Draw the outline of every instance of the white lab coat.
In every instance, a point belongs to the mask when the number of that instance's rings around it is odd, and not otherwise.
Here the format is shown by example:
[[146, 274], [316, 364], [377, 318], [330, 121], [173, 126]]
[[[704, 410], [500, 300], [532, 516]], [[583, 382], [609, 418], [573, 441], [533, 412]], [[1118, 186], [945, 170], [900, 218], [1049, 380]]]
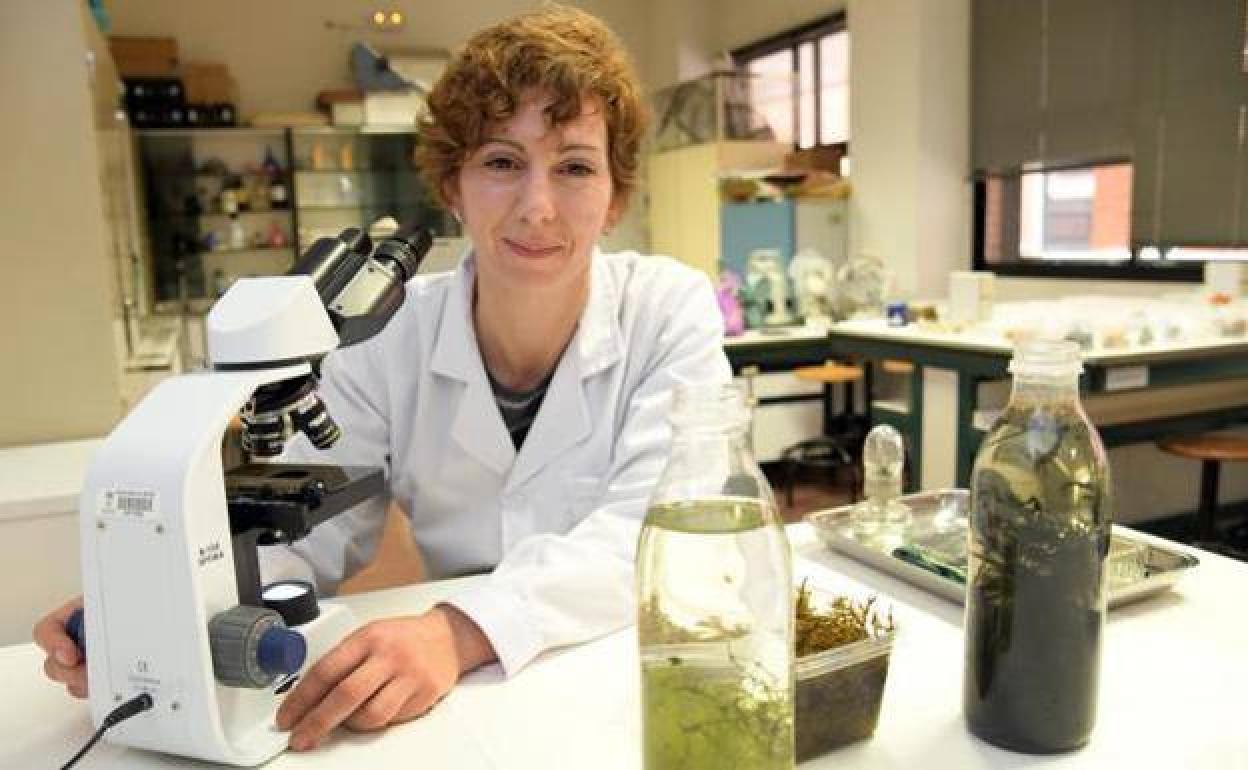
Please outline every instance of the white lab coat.
[[[701, 274], [668, 258], [594, 252], [588, 301], [573, 338], [559, 362], [539, 412], [518, 454], [514, 449], [486, 377], [471, 318], [475, 260], [468, 254], [455, 272], [412, 278], [405, 302], [382, 333], [362, 344], [334, 352], [325, 359], [320, 393], [344, 434], [332, 449], [320, 453], [302, 439], [292, 442], [283, 460], [386, 467], [390, 494], [405, 509], [432, 578], [494, 570], [481, 586], [451, 598], [488, 636], [508, 676], [546, 649], [591, 639], [629, 624], [635, 617], [633, 566], [637, 537], [647, 501], [666, 461], [671, 434], [667, 419], [671, 387], [681, 381], [729, 381], [730, 369], [722, 349], [722, 323], [708, 279]], [[264, 580], [303, 574], [326, 592], [373, 557], [388, 501], [375, 499], [333, 519], [290, 548], [261, 548]]]

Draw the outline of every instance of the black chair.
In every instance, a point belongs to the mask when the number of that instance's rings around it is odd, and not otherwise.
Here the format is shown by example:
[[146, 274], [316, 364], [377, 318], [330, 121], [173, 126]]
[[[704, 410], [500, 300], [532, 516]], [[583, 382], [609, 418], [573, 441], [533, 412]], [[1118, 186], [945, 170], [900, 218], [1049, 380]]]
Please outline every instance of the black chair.
[[[855, 413], [853, 391], [855, 384], [863, 379], [863, 371], [860, 367], [828, 362], [822, 365], [800, 368], [793, 371], [798, 378], [821, 383], [824, 389], [824, 435], [802, 441], [785, 449], [780, 456], [784, 471], [783, 481], [787, 508], [793, 508], [793, 492], [798, 472], [811, 469], [834, 479], [838, 469], [845, 469], [850, 477], [851, 501], [859, 500], [862, 483], [861, 473], [857, 459], [865, 433], [865, 422]], [[837, 415], [833, 408], [833, 388], [839, 386], [845, 389], [845, 409]]]

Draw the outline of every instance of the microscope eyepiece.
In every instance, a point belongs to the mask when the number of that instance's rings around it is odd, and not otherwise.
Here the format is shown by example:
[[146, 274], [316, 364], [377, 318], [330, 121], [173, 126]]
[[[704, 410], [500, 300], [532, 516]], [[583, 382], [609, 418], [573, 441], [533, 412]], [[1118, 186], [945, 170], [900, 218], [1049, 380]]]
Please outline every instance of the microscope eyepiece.
[[433, 244], [432, 234], [426, 229], [417, 227], [401, 231], [379, 243], [373, 254], [374, 259], [392, 265], [399, 273], [401, 282], [405, 282], [415, 275], [420, 263]]

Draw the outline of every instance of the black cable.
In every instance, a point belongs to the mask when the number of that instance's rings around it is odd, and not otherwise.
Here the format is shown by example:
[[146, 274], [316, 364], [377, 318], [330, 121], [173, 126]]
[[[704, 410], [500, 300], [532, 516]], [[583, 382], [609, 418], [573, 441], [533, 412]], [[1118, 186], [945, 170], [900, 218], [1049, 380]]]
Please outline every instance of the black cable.
[[61, 770], [69, 770], [97, 743], [106, 731], [117, 724], [152, 708], [154, 701], [150, 694], [142, 693], [120, 705], [107, 715], [100, 726], [87, 743], [67, 763], [62, 766]]

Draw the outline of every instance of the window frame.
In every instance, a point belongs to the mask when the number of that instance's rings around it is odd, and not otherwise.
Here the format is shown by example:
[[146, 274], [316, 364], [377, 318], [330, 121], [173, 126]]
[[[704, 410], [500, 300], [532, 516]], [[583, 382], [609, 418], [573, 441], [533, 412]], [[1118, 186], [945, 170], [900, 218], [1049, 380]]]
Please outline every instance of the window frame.
[[[796, 81], [799, 76], [800, 60], [800, 47], [806, 43], [811, 43], [813, 48], [814, 116], [814, 142], [809, 149], [824, 148], [839, 148], [847, 155], [852, 137], [847, 141], [828, 143], [822, 142], [822, 96], [820, 40], [825, 36], [844, 31], [848, 34], [847, 13], [843, 10], [819, 18], [801, 25], [732, 50], [731, 57], [734, 67], [744, 72], [751, 61], [784, 50], [790, 50], [793, 63], [792, 73]], [[794, 150], [801, 150], [801, 122], [800, 99], [794, 99], [792, 121]]]

